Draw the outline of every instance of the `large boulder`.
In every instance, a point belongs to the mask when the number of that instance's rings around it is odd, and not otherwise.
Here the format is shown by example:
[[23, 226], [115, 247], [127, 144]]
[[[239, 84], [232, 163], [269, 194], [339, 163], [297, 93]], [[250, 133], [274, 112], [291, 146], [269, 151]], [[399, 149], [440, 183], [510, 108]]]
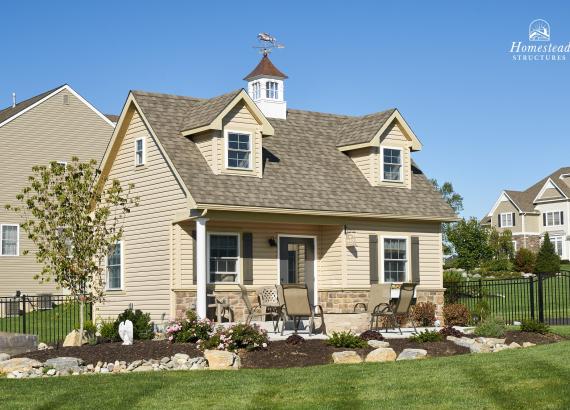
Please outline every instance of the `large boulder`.
[[4, 361], [0, 362], [0, 373], [24, 372], [28, 372], [35, 368], [38, 368], [42, 366], [42, 363], [36, 360], [27, 358], [14, 358]]
[[341, 352], [336, 352], [332, 353], [332, 355], [333, 363], [338, 364], [345, 364], [360, 363], [362, 362], [362, 358], [354, 351], [343, 351]]
[[0, 353], [0, 362], [5, 361], [9, 359], [10, 359], [11, 356], [9, 354], [5, 353]]
[[241, 361], [238, 355], [232, 352], [223, 351], [217, 350], [205, 350], [204, 356], [208, 364], [209, 369], [214, 370], [238, 370], [241, 366]]
[[391, 348], [382, 347], [374, 350], [367, 355], [365, 359], [366, 362], [384, 362], [395, 361], [397, 356], [395, 351]]
[[84, 363], [82, 359], [78, 358], [70, 357], [59, 357], [55, 358], [49, 359], [43, 364], [47, 367], [50, 367], [61, 373], [61, 374], [72, 373], [80, 370], [80, 366]]
[[427, 355], [427, 351], [423, 349], [404, 349], [400, 354], [396, 360], [398, 361], [424, 359]]
[[385, 348], [389, 347], [389, 342], [376, 340], [368, 340], [367, 344], [371, 347], [376, 349], [381, 348]]
[[75, 347], [83, 345], [88, 343], [87, 339], [84, 334], [83, 340], [81, 342], [80, 333], [78, 330], [72, 330], [66, 337], [63, 344], [63, 347]]
[[0, 332], [0, 352], [8, 354], [12, 356], [37, 350], [38, 342], [38, 336], [36, 335], [16, 333]]

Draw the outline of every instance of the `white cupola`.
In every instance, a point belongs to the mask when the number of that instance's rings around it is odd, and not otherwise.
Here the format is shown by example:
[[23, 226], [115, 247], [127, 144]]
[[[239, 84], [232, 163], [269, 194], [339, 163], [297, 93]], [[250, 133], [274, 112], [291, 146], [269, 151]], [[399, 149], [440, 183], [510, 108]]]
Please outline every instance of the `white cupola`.
[[287, 76], [275, 67], [269, 58], [267, 52], [264, 52], [262, 59], [252, 72], [243, 79], [248, 82], [248, 93], [253, 100], [265, 116], [269, 118], [286, 119], [286, 115], [287, 109], [284, 97], [284, 80], [288, 78]]

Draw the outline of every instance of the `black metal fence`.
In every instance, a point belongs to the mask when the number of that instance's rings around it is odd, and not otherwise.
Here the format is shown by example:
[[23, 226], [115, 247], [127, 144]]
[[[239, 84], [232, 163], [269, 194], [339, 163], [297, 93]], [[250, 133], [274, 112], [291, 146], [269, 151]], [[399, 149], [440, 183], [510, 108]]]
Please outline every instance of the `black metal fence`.
[[[40, 342], [53, 343], [63, 340], [68, 333], [79, 325], [80, 319], [80, 304], [66, 296], [60, 296], [48, 294], [32, 296], [23, 295], [12, 297], [0, 297], [0, 332], [8, 332], [32, 334], [38, 334]], [[92, 304], [85, 304], [84, 321], [92, 320]]]
[[488, 314], [504, 318], [507, 323], [529, 319], [534, 319], [551, 324], [570, 324], [570, 273], [565, 272], [555, 275], [540, 274], [526, 278], [500, 279], [482, 279], [457, 282], [443, 283], [446, 290], [445, 297], [446, 303], [461, 303], [467, 306], [475, 315]]

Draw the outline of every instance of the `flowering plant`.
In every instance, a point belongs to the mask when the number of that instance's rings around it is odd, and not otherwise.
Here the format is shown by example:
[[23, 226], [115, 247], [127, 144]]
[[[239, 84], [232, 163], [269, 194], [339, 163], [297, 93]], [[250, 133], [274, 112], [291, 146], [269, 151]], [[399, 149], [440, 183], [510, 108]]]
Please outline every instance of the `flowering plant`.
[[214, 331], [213, 322], [206, 318], [198, 320], [195, 316], [187, 315], [187, 319], [172, 322], [167, 326], [166, 331], [169, 341], [181, 343], [196, 342], [200, 340], [205, 340], [210, 338], [210, 334]]
[[220, 325], [208, 340], [200, 340], [197, 344], [200, 349], [204, 350], [208, 349], [217, 350], [234, 351], [241, 348], [252, 350], [260, 348], [266, 348], [268, 343], [267, 332], [256, 325], [248, 325], [240, 323], [226, 328]]

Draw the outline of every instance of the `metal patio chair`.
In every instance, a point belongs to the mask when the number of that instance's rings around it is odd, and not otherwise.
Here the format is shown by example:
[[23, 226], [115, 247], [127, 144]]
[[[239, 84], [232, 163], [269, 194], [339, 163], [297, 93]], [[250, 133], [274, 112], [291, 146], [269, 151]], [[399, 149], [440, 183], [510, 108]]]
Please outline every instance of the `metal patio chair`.
[[241, 291], [241, 296], [244, 303], [247, 311], [246, 324], [249, 325], [254, 317], [258, 317], [264, 320], [265, 316], [263, 312], [259, 303], [254, 305], [249, 298], [247, 289], [244, 285], [238, 284]]
[[[379, 318], [384, 317], [389, 319], [394, 326], [392, 328], [398, 327], [401, 335], [402, 331], [397, 319], [398, 316], [405, 317], [410, 320], [414, 328], [414, 330], [417, 334], [416, 326], [412, 315], [411, 314], [411, 309], [413, 302], [415, 289], [417, 285], [416, 283], [403, 283], [400, 287], [399, 297], [394, 303], [382, 303], [374, 307], [372, 314], [371, 325], [370, 329], [373, 330], [373, 319], [376, 318], [376, 325], [375, 330], [378, 330]], [[386, 321], [384, 325], [386, 331], [388, 331], [388, 326]]]
[[[315, 317], [320, 317], [323, 322], [322, 328], [324, 325], [324, 313], [322, 307], [319, 305], [310, 305], [308, 290], [305, 285], [293, 284], [282, 284], [283, 294], [283, 307], [286, 311], [286, 315], [292, 318], [294, 326], [294, 332], [297, 333], [298, 327], [303, 317], [309, 318], [309, 335], [313, 334], [315, 330], [314, 321]], [[283, 335], [285, 323], [283, 323], [281, 335]]]
[[370, 314], [370, 329], [374, 328], [373, 327], [374, 320], [376, 320], [376, 328], [378, 328], [378, 324], [379, 316], [375, 314], [377, 310], [376, 308], [381, 305], [388, 305], [391, 300], [391, 291], [392, 285], [389, 283], [384, 283], [380, 284], [372, 284], [370, 287], [369, 296], [369, 300], [367, 304], [362, 302], [355, 303], [354, 309], [355, 313], [358, 307], [363, 307], [366, 312]]

